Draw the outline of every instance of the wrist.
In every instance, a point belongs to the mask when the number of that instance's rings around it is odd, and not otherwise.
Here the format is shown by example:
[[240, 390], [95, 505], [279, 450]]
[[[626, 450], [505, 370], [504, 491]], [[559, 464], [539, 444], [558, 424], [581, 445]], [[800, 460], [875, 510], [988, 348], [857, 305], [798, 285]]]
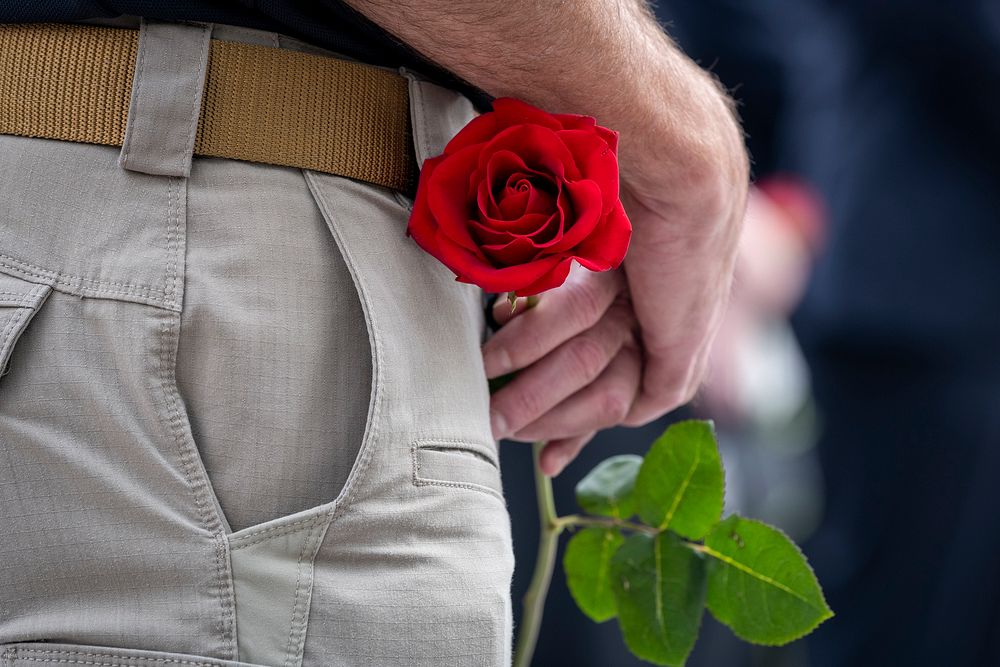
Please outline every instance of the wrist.
[[700, 217], [726, 215], [736, 208], [742, 209], [749, 182], [749, 160], [744, 146], [742, 133], [731, 100], [712, 77], [692, 63], [683, 63], [684, 72], [674, 77], [685, 79], [656, 95], [647, 95], [644, 101], [650, 108], [637, 122], [615, 128], [620, 131], [620, 156], [622, 180], [633, 195], [650, 206], [673, 214]]

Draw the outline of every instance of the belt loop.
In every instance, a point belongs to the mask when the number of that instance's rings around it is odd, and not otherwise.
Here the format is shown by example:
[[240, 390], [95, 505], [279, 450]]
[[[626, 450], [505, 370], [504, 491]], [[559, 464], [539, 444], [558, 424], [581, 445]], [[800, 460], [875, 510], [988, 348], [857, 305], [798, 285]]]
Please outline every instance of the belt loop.
[[401, 75], [408, 79], [408, 87], [411, 123], [414, 147], [418, 168], [422, 168], [423, 162], [442, 153], [446, 144], [471, 120], [477, 115], [471, 101], [460, 93], [429, 82], [415, 72], [403, 67], [399, 70]]
[[182, 177], [189, 176], [207, 68], [211, 30], [211, 24], [187, 24], [154, 22], [143, 19], [140, 29], [135, 71], [123, 144], [118, 164], [125, 169], [149, 174]]

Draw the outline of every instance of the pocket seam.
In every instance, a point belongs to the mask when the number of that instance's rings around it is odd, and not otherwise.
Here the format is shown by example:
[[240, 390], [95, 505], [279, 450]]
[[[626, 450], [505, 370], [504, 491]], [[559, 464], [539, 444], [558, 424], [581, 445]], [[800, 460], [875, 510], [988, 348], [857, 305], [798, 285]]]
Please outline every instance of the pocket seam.
[[97, 280], [46, 269], [0, 252], [0, 273], [22, 280], [32, 279], [41, 281], [58, 291], [81, 297], [106, 298], [137, 303], [179, 312], [179, 305], [168, 300], [163, 288], [136, 284]]
[[[342, 256], [354, 283], [355, 291], [360, 302], [366, 327], [368, 331], [372, 368], [369, 406], [361, 446], [343, 487], [332, 503], [330, 518], [331, 524], [354, 504], [355, 495], [368, 477], [369, 466], [374, 456], [374, 452], [380, 441], [380, 424], [382, 417], [383, 400], [382, 375], [384, 367], [382, 333], [379, 320], [371, 303], [371, 293], [365, 277], [358, 267], [354, 252], [341, 233], [339, 218], [325, 196], [319, 182], [319, 173], [303, 169], [303, 176], [317, 206]], [[330, 176], [334, 179], [343, 177]]]
[[313, 529], [315, 525], [328, 521], [332, 513], [332, 507], [319, 514], [288, 523], [265, 527], [242, 535], [238, 535], [234, 538], [232, 533], [228, 536], [231, 551], [242, 549], [267, 541], [275, 537]]
[[[40, 306], [44, 298], [39, 298], [49, 286], [43, 284], [33, 283], [36, 286], [26, 293], [0, 290], [0, 307], [29, 308], [35, 308]], [[4, 297], [13, 297], [8, 299]]]
[[468, 489], [488, 494], [505, 503], [502, 492], [494, 488], [473, 482], [467, 482], [437, 479], [428, 477], [421, 477], [420, 473], [419, 450], [432, 449], [436, 446], [445, 445], [444, 449], [448, 449], [460, 452], [464, 450], [482, 458], [482, 462], [495, 468], [498, 474], [500, 469], [494, 453], [489, 448], [467, 440], [440, 438], [434, 439], [422, 439], [414, 441], [411, 447], [411, 454], [413, 469], [413, 482], [415, 486], [436, 486]]
[[[173, 665], [185, 665], [189, 667], [217, 667], [229, 661], [210, 659], [206, 662], [201, 660], [187, 660], [175, 658], [164, 658], [153, 656], [128, 655], [124, 653], [97, 653], [85, 650], [74, 651], [64, 650], [45, 650], [15, 646], [2, 655], [5, 664], [15, 665], [19, 662], [54, 662], [83, 665], [94, 665], [98, 667], [128, 667], [134, 662], [152, 662]], [[93, 662], [94, 659], [107, 659], [115, 662]], [[27, 652], [27, 656], [21, 654]]]
[[190, 429], [190, 423], [176, 384], [176, 356], [180, 322], [180, 313], [166, 312], [167, 317], [159, 326], [159, 359], [155, 360], [159, 390], [163, 396], [166, 413], [159, 412], [160, 421], [166, 426], [168, 436], [173, 438], [178, 463], [192, 496], [201, 526], [208, 534], [213, 543], [215, 557], [217, 588], [210, 593], [218, 602], [221, 609], [220, 638], [225, 654], [235, 657], [239, 653], [234, 641], [235, 604], [233, 597], [233, 586], [226, 535], [228, 531], [228, 522], [222, 512]]
[[[171, 664], [186, 665], [192, 667], [215, 667], [220, 662], [207, 662], [143, 656], [128, 656], [124, 654], [106, 653], [96, 653], [84, 651], [21, 649], [16, 647], [3, 656], [13, 664], [19, 661], [31, 661], [42, 662], [54, 660], [61, 663], [71, 663], [89, 665], [97, 665], [103, 667], [124, 667], [128, 661], [157, 662]], [[106, 658], [118, 661], [113, 663], [70, 660], [65, 658], [81, 658]], [[30, 657], [18, 655], [23, 652], [40, 657]], [[55, 656], [55, 658], [48, 658], [43, 656]]]
[[[9, 365], [15, 348], [19, 340], [52, 292], [52, 288], [48, 285], [26, 281], [22, 278], [1, 274], [13, 280], [26, 282], [32, 287], [26, 292], [17, 292], [9, 290], [0, 291], [0, 308], [14, 310], [0, 332], [0, 376], [6, 375], [9, 370]], [[4, 295], [18, 298], [5, 301], [1, 299]]]

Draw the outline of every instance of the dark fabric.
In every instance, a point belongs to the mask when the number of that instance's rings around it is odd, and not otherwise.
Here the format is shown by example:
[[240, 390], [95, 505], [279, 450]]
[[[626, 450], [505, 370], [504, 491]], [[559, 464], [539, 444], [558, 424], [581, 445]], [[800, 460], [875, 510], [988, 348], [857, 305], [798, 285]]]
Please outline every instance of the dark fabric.
[[993, 93], [1000, 84], [1000, 4], [990, 0], [961, 0], [944, 7], [933, 0], [838, 1], [753, 0], [669, 0], [658, 11], [689, 54], [717, 74], [740, 102], [758, 177], [774, 171], [794, 171], [815, 184], [826, 199], [830, 221], [829, 239], [798, 321], [804, 336], [817, 339], [862, 338], [885, 345], [937, 346], [945, 354], [986, 354], [1000, 334], [1000, 261], [1000, 127]]
[[816, 152], [814, 138], [804, 133], [798, 142], [807, 174], [820, 185], [828, 201], [831, 222], [828, 248], [821, 259], [798, 321], [804, 336], [817, 343], [862, 339], [888, 347], [905, 346], [936, 351], [938, 355], [995, 357], [994, 344], [1000, 334], [1000, 164], [1000, 131], [993, 92], [1000, 83], [1000, 5], [990, 0], [964, 0], [948, 4], [946, 12], [938, 2], [902, 0], [875, 3], [858, 1], [830, 3], [828, 24], [840, 31], [840, 48], [830, 58], [840, 63], [841, 80], [827, 95], [837, 118], [831, 152]]
[[[816, 399], [825, 426], [819, 448], [827, 484], [826, 519], [816, 536], [805, 546], [837, 615], [808, 639], [813, 667], [860, 667], [888, 665], [979, 667], [996, 663], [1000, 628], [1000, 543], [991, 528], [1000, 521], [1000, 352], [1000, 133], [995, 92], [1000, 84], [1000, 5], [993, 0], [959, 0], [946, 5], [932, 0], [667, 0], [663, 9], [691, 54], [713, 68], [741, 100], [759, 175], [789, 169], [812, 181], [827, 202], [828, 239], [794, 322], [813, 374]], [[752, 664], [748, 653], [726, 665]]]
[[406, 66], [450, 87], [460, 89], [471, 97], [481, 108], [489, 102], [484, 94], [428, 60], [343, 3], [335, 0], [12, 0], [0, 3], [0, 22], [13, 23], [38, 22], [71, 22], [128, 15], [165, 20], [178, 20], [227, 24], [282, 33], [371, 64], [392, 67]]
[[982, 365], [966, 366], [904, 350], [893, 351], [843, 345], [810, 350], [817, 404], [822, 406], [826, 428], [819, 448], [827, 486], [827, 516], [823, 527], [805, 547], [837, 615], [809, 639], [813, 667], [862, 667], [884, 665], [978, 667], [996, 664], [1000, 627], [1000, 535], [992, 528], [1000, 524], [997, 489], [1000, 484], [1000, 368], [984, 359]]

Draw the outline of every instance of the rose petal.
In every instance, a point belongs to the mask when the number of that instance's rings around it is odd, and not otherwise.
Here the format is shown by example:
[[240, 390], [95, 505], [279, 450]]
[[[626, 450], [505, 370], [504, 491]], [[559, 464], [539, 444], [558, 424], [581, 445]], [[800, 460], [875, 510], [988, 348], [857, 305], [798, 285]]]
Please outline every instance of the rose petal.
[[[544, 226], [539, 229], [535, 234], [530, 235], [532, 243], [539, 249], [548, 249], [561, 240], [565, 229], [566, 217], [561, 210], [557, 207], [555, 212], [549, 216]], [[550, 251], [546, 254], [553, 254]]]
[[435, 232], [435, 241], [437, 251], [433, 256], [445, 265], [450, 267], [451, 258], [461, 253], [470, 254], [478, 258], [482, 262], [489, 262], [485, 255], [478, 246], [474, 251], [472, 251], [456, 243], [446, 234], [439, 227]]
[[558, 207], [567, 218], [563, 232], [559, 239], [549, 245], [548, 253], [569, 252], [575, 246], [585, 240], [587, 236], [593, 232], [602, 217], [603, 199], [599, 186], [594, 181], [586, 180], [565, 183]]
[[455, 246], [457, 252], [449, 255], [446, 265], [458, 276], [460, 281], [475, 284], [488, 292], [500, 292], [517, 291], [540, 282], [546, 274], [555, 269], [566, 258], [556, 257], [545, 257], [526, 264], [509, 267], [498, 268], [462, 248]]
[[508, 178], [506, 186], [497, 194], [497, 199], [501, 204], [499, 208], [505, 214], [496, 217], [508, 219], [522, 215], [526, 212], [550, 213], [555, 210], [555, 199], [554, 195], [558, 193], [558, 185], [548, 177], [515, 173]]
[[523, 124], [534, 124], [553, 130], [563, 129], [561, 123], [552, 115], [519, 99], [511, 98], [498, 98], [493, 103], [493, 112], [497, 118], [497, 125], [501, 129]]
[[477, 209], [480, 217], [487, 216], [497, 218], [501, 217], [499, 209], [488, 182], [485, 180], [481, 180], [477, 188]]
[[503, 244], [508, 243], [514, 239], [516, 235], [509, 232], [495, 230], [477, 221], [471, 221], [470, 226], [470, 232], [480, 243], [480, 245], [493, 244]]
[[563, 129], [587, 129], [596, 127], [596, 119], [590, 116], [575, 114], [553, 114], [553, 116], [561, 125]]
[[581, 265], [591, 270], [599, 271], [617, 268], [622, 262], [626, 255], [631, 235], [632, 227], [622, 205], [619, 200], [613, 208], [611, 213], [602, 220], [597, 229], [575, 248], [573, 252], [574, 256]]
[[560, 138], [573, 153], [582, 178], [593, 180], [600, 187], [605, 203], [604, 213], [608, 213], [619, 196], [619, 173], [617, 156], [604, 140], [594, 134], [578, 130], [566, 130], [558, 133]]
[[440, 156], [425, 161], [419, 181], [414, 203], [407, 226], [406, 233], [414, 239], [418, 245], [433, 256], [438, 255], [436, 237], [437, 223], [428, 203], [428, 183], [436, 168], [445, 157]]
[[[470, 230], [477, 234], [481, 233], [486, 237], [494, 239], [490, 242], [508, 242], [516, 237], [526, 237], [538, 234], [548, 225], [550, 216], [543, 214], [527, 214], [516, 220], [499, 220], [488, 217], [482, 220], [470, 220]], [[493, 237], [492, 234], [506, 234], [506, 237]]]
[[485, 113], [472, 119], [448, 142], [444, 149], [444, 155], [452, 155], [463, 149], [473, 145], [484, 143], [496, 135], [500, 130], [497, 124], [496, 114]]
[[539, 187], [533, 187], [529, 193], [528, 200], [525, 209], [525, 213], [550, 213], [556, 210], [556, 200], [553, 195]]
[[619, 132], [597, 125], [595, 128], [596, 133], [603, 139], [617, 156], [619, 144]]
[[480, 151], [479, 146], [469, 146], [452, 155], [442, 156], [430, 174], [422, 174], [420, 181], [427, 180], [427, 199], [428, 205], [441, 231], [457, 243], [473, 251], [477, 250], [477, 245], [469, 233], [468, 222], [473, 210], [474, 202], [469, 200], [466, 187], [469, 172], [473, 170]]
[[583, 130], [595, 134], [606, 142], [617, 155], [619, 134], [615, 131], [596, 124], [596, 119], [592, 117], [572, 114], [554, 114], [554, 116], [562, 125], [565, 130]]
[[539, 250], [529, 237], [518, 237], [507, 243], [483, 245], [481, 248], [485, 256], [489, 258], [497, 267], [507, 267], [528, 263], [538, 257]]
[[[557, 211], [549, 216], [533, 233], [525, 234], [509, 235], [506, 239], [498, 236], [495, 242], [481, 246], [481, 251], [488, 256], [495, 258], [500, 262], [506, 265], [527, 261], [527, 248], [531, 249], [531, 257], [555, 254], [547, 249], [560, 240], [563, 230], [563, 216]], [[530, 218], [537, 219], [540, 214], [530, 214]]]
[[525, 214], [532, 190], [514, 191], [506, 189], [501, 198], [499, 209], [500, 213], [500, 218], [506, 220], [515, 220], [521, 217]]
[[540, 293], [559, 286], [564, 283], [569, 273], [572, 263], [571, 258], [563, 258], [553, 269], [542, 276], [533, 283], [517, 290], [518, 296], [529, 296]]
[[510, 183], [511, 178], [529, 178], [533, 176], [551, 183], [551, 179], [547, 174], [529, 168], [515, 152], [503, 150], [492, 154], [487, 161], [485, 167], [485, 178], [483, 175], [484, 169], [477, 169], [474, 176], [477, 180], [475, 186], [477, 193], [477, 202], [481, 211], [495, 218], [505, 217], [500, 212], [497, 190], [502, 189], [501, 183]]
[[481, 196], [479, 200], [480, 210], [486, 212], [495, 217], [506, 217], [501, 213], [499, 193], [503, 188], [504, 184], [508, 183], [510, 175], [514, 173], [522, 173], [528, 169], [523, 161], [516, 153], [509, 151], [499, 151], [491, 154], [485, 165], [485, 183], [488, 187], [489, 199], [489, 205], [484, 209]]
[[551, 176], [556, 180], [569, 179], [575, 180], [581, 177], [573, 154], [556, 132], [536, 125], [522, 125], [505, 129], [483, 147], [479, 159], [479, 169], [485, 168], [492, 155], [501, 151], [509, 151], [518, 155], [529, 169]]

